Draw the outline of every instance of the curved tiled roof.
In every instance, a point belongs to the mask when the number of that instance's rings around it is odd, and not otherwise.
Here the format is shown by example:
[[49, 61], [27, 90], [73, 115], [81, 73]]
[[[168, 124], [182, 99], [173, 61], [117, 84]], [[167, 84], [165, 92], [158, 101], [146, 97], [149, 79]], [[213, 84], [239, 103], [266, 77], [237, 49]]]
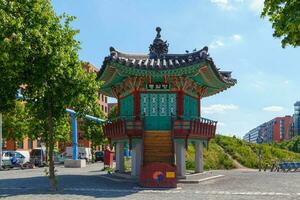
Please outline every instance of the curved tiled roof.
[[191, 53], [181, 54], [164, 54], [157, 58], [151, 58], [149, 54], [130, 54], [121, 52], [112, 47], [110, 49], [110, 56], [106, 57], [102, 67], [101, 68], [98, 75], [101, 76], [105, 69], [107, 63], [112, 61], [128, 67], [131, 67], [139, 69], [152, 70], [167, 70], [179, 68], [193, 65], [205, 61], [211, 64], [213, 70], [218, 76], [223, 81], [232, 83], [236, 83], [236, 80], [231, 78], [231, 72], [227, 71], [221, 71], [216, 68], [212, 59], [208, 53], [208, 47], [204, 47], [203, 49]]
[[212, 59], [208, 53], [208, 47], [205, 47], [200, 50], [191, 53], [179, 54], [168, 54], [168, 48], [169, 44], [161, 39], [160, 33], [161, 29], [156, 27], [157, 34], [155, 38], [149, 48], [149, 54], [134, 54], [124, 53], [119, 51], [112, 47], [110, 47], [110, 55], [106, 57], [102, 66], [98, 74], [100, 78], [109, 62], [117, 63], [125, 67], [134, 68], [142, 70], [149, 70], [153, 71], [162, 70], [169, 70], [182, 68], [205, 62], [210, 64], [211, 68], [218, 78], [222, 81], [231, 85], [236, 83], [235, 79], [231, 78], [231, 72], [225, 71], [220, 71], [215, 65]]

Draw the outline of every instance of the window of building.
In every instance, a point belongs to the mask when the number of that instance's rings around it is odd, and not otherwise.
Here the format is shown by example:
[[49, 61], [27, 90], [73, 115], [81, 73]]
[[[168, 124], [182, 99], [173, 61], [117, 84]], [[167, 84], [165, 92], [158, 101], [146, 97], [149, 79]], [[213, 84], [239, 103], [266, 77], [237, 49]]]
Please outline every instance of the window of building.
[[105, 96], [105, 103], [107, 103], [107, 96]]
[[105, 107], [105, 113], [109, 112], [108, 111], [108, 109], [106, 105]]
[[104, 102], [104, 96], [105, 95], [101, 94], [101, 101]]
[[101, 110], [104, 111], [104, 107], [105, 106], [101, 105]]

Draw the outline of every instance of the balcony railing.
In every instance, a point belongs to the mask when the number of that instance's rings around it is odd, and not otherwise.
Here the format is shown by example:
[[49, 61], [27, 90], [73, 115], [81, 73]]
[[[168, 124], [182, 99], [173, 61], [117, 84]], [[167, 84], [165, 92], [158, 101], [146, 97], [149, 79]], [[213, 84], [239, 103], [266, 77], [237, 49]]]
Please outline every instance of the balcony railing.
[[181, 119], [176, 119], [172, 118], [173, 122], [172, 133], [174, 138], [184, 138], [191, 137], [208, 140], [215, 136], [217, 122], [215, 121], [204, 118]]
[[128, 138], [137, 137], [142, 137], [142, 136], [144, 129], [144, 118], [141, 118], [137, 119], [134, 117], [122, 117], [107, 122], [103, 124], [103, 131], [105, 136], [110, 139], [122, 139], [128, 137]]

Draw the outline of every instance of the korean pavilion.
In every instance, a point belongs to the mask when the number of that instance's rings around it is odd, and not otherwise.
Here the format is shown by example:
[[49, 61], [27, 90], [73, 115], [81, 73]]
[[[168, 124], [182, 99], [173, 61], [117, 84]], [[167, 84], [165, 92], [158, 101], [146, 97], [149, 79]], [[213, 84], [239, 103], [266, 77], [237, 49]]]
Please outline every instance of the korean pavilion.
[[217, 122], [201, 117], [201, 99], [219, 93], [236, 84], [236, 80], [231, 77], [231, 72], [223, 71], [216, 67], [208, 52], [208, 47], [190, 53], [178, 54], [169, 54], [168, 49], [169, 44], [161, 39], [161, 29], [156, 27], [157, 34], [149, 49], [149, 53], [143, 54], [132, 54], [120, 52], [111, 46], [110, 55], [106, 57], [97, 78], [104, 83], [100, 90], [104, 94], [117, 99], [118, 118], [103, 124], [104, 134], [115, 147], [116, 155], [116, 171], [124, 172], [124, 148], [127, 144], [131, 150], [131, 175], [139, 177], [141, 185], [153, 187], [161, 186], [171, 187], [176, 186], [176, 179], [186, 177], [185, 153], [188, 144], [192, 143], [195, 148], [195, 172], [203, 172], [203, 146], [215, 135]]

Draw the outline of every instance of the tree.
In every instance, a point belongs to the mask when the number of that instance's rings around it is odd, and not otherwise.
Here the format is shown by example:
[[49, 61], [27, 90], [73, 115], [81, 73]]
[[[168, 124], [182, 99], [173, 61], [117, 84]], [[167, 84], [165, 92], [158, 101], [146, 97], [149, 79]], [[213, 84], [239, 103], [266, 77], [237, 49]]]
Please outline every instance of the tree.
[[8, 111], [3, 114], [3, 123], [4, 121], [3, 130], [3, 137], [7, 140], [12, 139], [10, 140], [17, 141], [21, 141], [28, 135], [29, 131], [29, 121], [28, 119], [29, 115], [28, 110], [26, 107], [25, 102], [21, 101], [17, 101], [15, 104], [15, 108], [14, 106], [10, 111]]
[[8, 73], [16, 74], [16, 85], [22, 84], [26, 85], [26, 89], [24, 93], [26, 100], [31, 107], [36, 117], [47, 124], [48, 137], [49, 143], [49, 176], [51, 189], [56, 191], [57, 187], [55, 177], [55, 173], [53, 157], [54, 144], [56, 135], [61, 134], [55, 128], [55, 122], [63, 119], [65, 115], [65, 109], [71, 107], [80, 113], [89, 113], [97, 98], [97, 91], [99, 87], [94, 74], [88, 74], [83, 71], [78, 56], [79, 42], [74, 39], [78, 31], [71, 28], [70, 24], [75, 18], [67, 15], [57, 16], [52, 8], [50, 0], [21, 0], [17, 1], [3, 0], [0, 3], [0, 49], [0, 66], [4, 63], [4, 70], [9, 69]]
[[261, 15], [263, 17], [269, 17], [269, 20], [272, 24], [274, 31], [273, 36], [275, 37], [282, 38], [282, 47], [284, 48], [288, 45], [295, 47], [300, 45], [300, 0], [264, 0], [264, 7], [263, 11]]
[[[47, 155], [46, 157], [48, 162], [49, 155], [49, 151], [48, 146], [49, 148], [49, 136], [47, 122], [38, 118], [38, 117], [39, 116], [32, 112], [30, 112], [30, 116], [29, 122], [30, 126], [29, 127], [28, 136], [32, 139], [39, 140], [44, 143], [46, 144], [46, 151]], [[70, 122], [68, 114], [64, 114], [66, 115], [58, 120], [54, 119], [54, 129], [56, 133], [54, 136], [54, 142], [55, 144], [60, 143], [65, 143], [70, 141], [70, 132], [71, 128], [70, 127]]]
[[[101, 124], [98, 123], [94, 121], [87, 119], [85, 119], [85, 121], [82, 127], [82, 128], [84, 131], [84, 137], [89, 140], [91, 141], [91, 148], [92, 158], [94, 161], [94, 153], [95, 147], [106, 143], [107, 142], [104, 136]], [[98, 104], [96, 104], [93, 109], [92, 115], [101, 119], [104, 119], [104, 115], [100, 108]]]
[[110, 110], [108, 114], [108, 119], [111, 120], [116, 119], [118, 116], [118, 109], [117, 105], [114, 105]]

